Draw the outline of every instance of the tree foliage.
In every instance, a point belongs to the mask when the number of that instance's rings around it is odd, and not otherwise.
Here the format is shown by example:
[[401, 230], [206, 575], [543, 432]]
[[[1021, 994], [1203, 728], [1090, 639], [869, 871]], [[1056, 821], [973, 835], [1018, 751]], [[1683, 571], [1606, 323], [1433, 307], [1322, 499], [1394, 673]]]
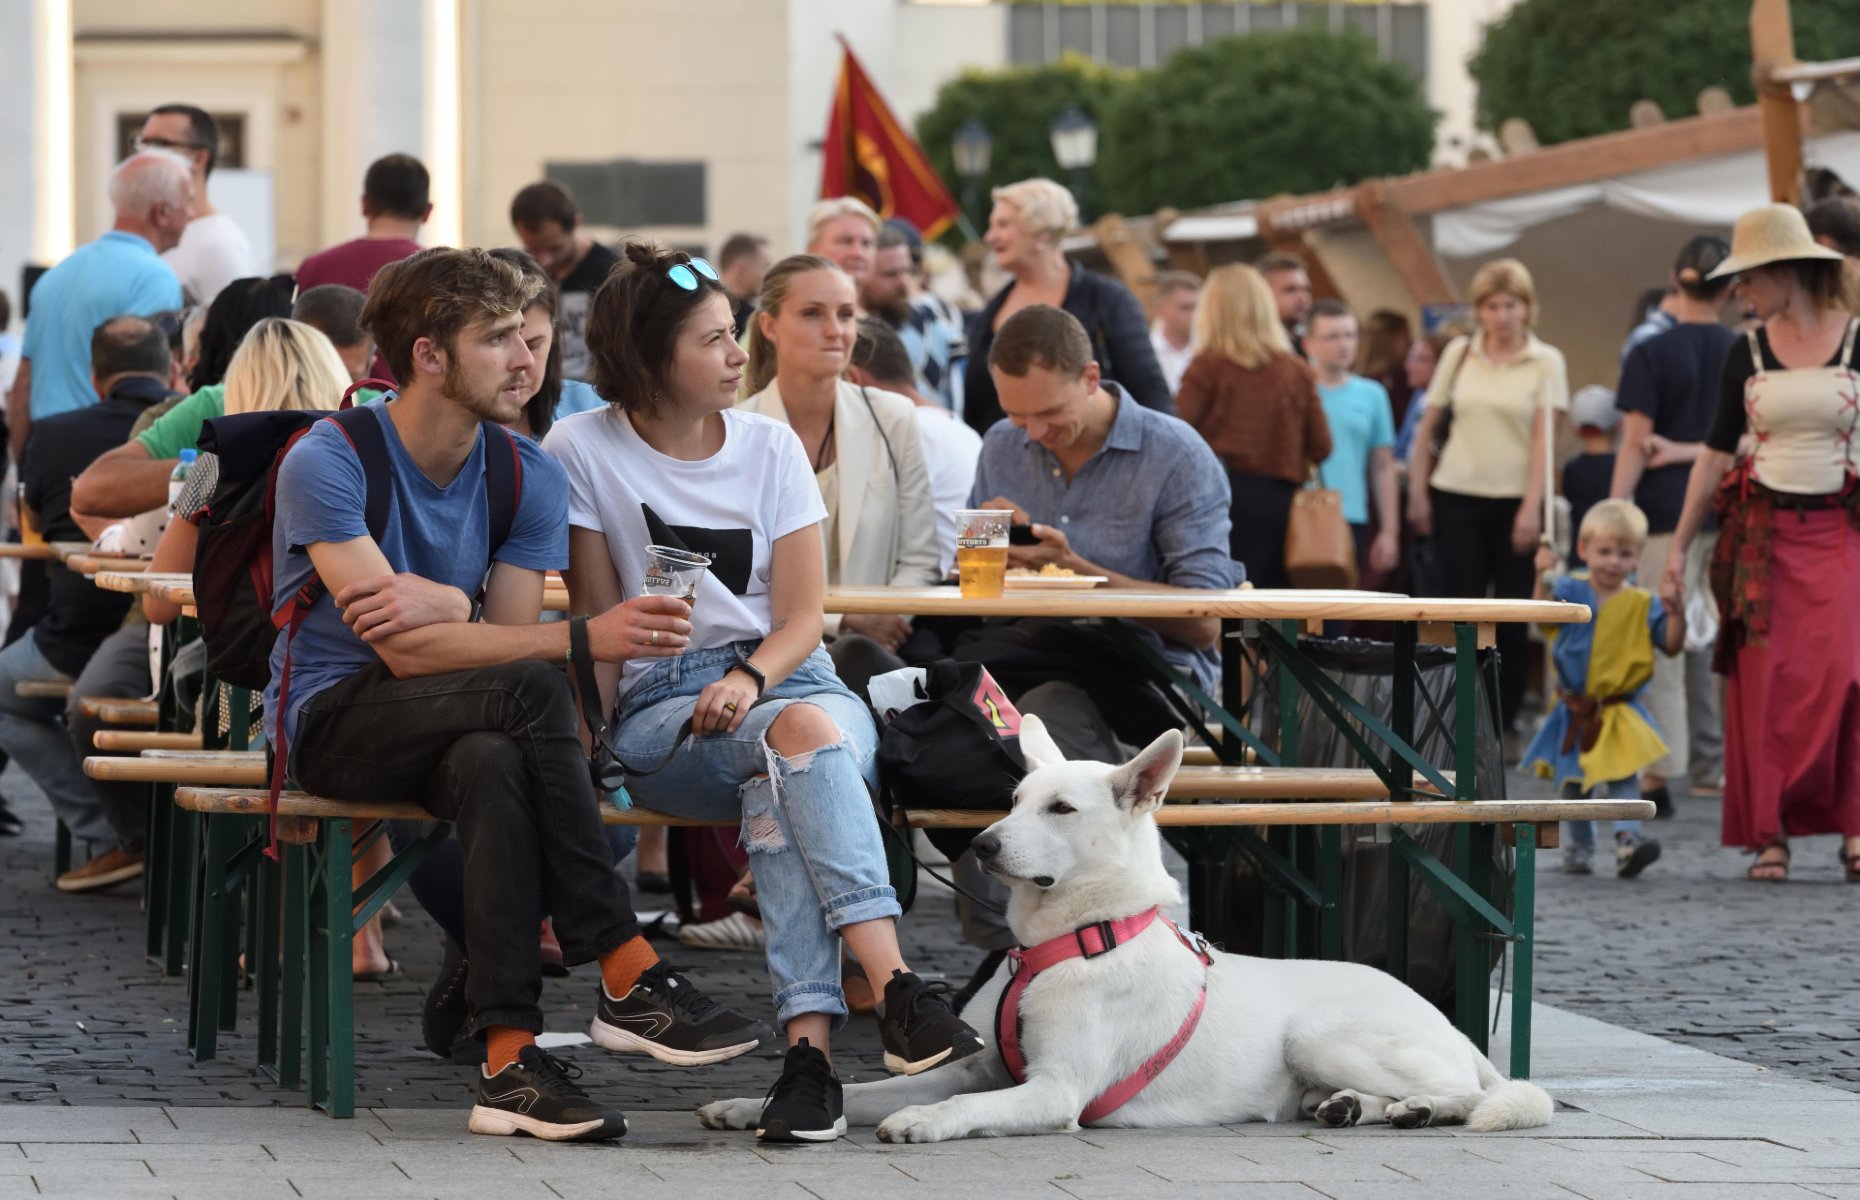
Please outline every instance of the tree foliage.
[[[1754, 101], [1749, 30], [1750, 0], [1688, 0], [1674, 4], [1631, 3], [1624, 0], [1523, 0], [1487, 30], [1482, 48], [1468, 66], [1479, 87], [1478, 121], [1492, 131], [1512, 116], [1527, 119], [1541, 144], [1550, 144], [1628, 128], [1630, 107], [1641, 98], [1654, 100], [1670, 118], [1695, 113], [1698, 91], [1713, 84], [1725, 87], [1740, 105]], [[1815, 0], [1793, 6], [1797, 58], [1808, 61], [1851, 56], [1860, 50], [1860, 0]]]
[[[1100, 66], [1080, 56], [1069, 55], [1054, 65], [991, 71], [971, 69], [941, 86], [935, 104], [919, 118], [916, 127], [918, 141], [952, 191], [960, 197], [963, 181], [954, 169], [953, 138], [967, 119], [975, 117], [990, 131], [994, 140], [989, 172], [979, 181], [979, 211], [968, 214], [980, 225], [986, 218], [988, 189], [1039, 175], [1070, 183], [1054, 159], [1049, 134], [1051, 123], [1070, 105], [1076, 105], [1103, 125], [1106, 110], [1127, 80], [1129, 72]], [[1096, 177], [1087, 180], [1087, 201], [1101, 193], [1104, 157], [1101, 152]]]
[[1359, 34], [1300, 29], [1224, 39], [1181, 51], [1159, 69], [1140, 74], [1118, 93], [1103, 123], [1099, 172], [1108, 207], [1126, 213], [1147, 213], [1167, 205], [1187, 207], [1313, 191], [1422, 168], [1429, 162], [1437, 117], [1426, 105], [1420, 82], [1405, 66], [1379, 61], [1374, 43]]

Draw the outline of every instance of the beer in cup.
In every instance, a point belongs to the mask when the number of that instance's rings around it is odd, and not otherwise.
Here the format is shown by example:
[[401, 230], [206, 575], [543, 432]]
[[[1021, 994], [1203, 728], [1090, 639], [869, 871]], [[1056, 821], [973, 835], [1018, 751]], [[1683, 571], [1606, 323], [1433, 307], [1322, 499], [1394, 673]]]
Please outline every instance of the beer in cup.
[[961, 595], [966, 598], [996, 598], [1003, 595], [1012, 514], [1011, 510], [957, 510], [957, 561]]

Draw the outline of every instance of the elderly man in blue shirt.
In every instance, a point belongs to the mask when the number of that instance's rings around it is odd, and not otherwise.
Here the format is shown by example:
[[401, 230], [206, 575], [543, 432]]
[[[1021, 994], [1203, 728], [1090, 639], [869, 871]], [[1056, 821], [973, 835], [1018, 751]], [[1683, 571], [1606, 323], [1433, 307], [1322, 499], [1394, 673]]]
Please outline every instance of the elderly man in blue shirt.
[[[1037, 568], [1050, 563], [1082, 575], [1107, 576], [1111, 586], [1163, 585], [1219, 590], [1238, 586], [1243, 570], [1229, 555], [1229, 486], [1224, 469], [1205, 441], [1183, 420], [1140, 406], [1117, 384], [1102, 380], [1084, 326], [1062, 309], [1037, 304], [1019, 311], [1001, 327], [990, 351], [990, 369], [1005, 417], [986, 434], [971, 498], [978, 507], [1013, 509], [1016, 523], [1031, 523], [1035, 544], [1010, 547], [1010, 567]], [[1115, 761], [1179, 721], [1143, 669], [1095, 622], [1021, 619], [991, 624], [960, 639], [954, 656], [984, 663], [1023, 712], [1038, 713], [1068, 757]], [[1214, 618], [1166, 618], [1125, 623], [1178, 669], [1209, 690], [1217, 684], [1219, 621]], [[991, 949], [1013, 944], [1004, 926], [980, 911], [964, 911], [965, 929], [973, 943]], [[957, 874], [971, 890], [993, 887], [965, 855]]]

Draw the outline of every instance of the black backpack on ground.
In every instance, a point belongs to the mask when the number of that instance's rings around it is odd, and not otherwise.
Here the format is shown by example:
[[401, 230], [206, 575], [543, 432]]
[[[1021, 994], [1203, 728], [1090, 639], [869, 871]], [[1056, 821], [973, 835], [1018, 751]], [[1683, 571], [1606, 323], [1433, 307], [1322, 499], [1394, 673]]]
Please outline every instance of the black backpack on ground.
[[[274, 832], [271, 854], [275, 857], [275, 815], [289, 753], [282, 728], [290, 675], [290, 639], [326, 588], [313, 572], [289, 605], [273, 612], [274, 583], [273, 538], [278, 473], [286, 453], [319, 421], [329, 421], [344, 435], [362, 464], [365, 480], [365, 526], [377, 543], [384, 537], [391, 499], [392, 469], [380, 406], [349, 407], [358, 383], [345, 394], [340, 411], [268, 411], [215, 418], [204, 422], [198, 448], [216, 456], [219, 475], [206, 507], [182, 515], [200, 531], [194, 569], [195, 597], [211, 676], [232, 685], [261, 691], [270, 681], [270, 656], [279, 632], [287, 638], [273, 729], [270, 801]], [[517, 435], [488, 420], [482, 424], [489, 523], [489, 553], [493, 556], [509, 536], [521, 498], [522, 468]]]

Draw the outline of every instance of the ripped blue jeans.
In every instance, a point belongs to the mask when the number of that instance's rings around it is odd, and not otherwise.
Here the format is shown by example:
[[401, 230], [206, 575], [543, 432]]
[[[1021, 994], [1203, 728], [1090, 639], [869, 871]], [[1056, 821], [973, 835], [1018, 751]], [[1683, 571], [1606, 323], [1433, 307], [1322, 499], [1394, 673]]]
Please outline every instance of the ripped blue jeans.
[[[627, 789], [638, 806], [686, 818], [739, 818], [768, 939], [767, 959], [780, 1024], [809, 1013], [830, 1014], [837, 1029], [848, 1013], [840, 982], [840, 927], [900, 915], [869, 790], [876, 785], [877, 734], [867, 707], [840, 683], [826, 651], [817, 648], [788, 678], [768, 690], [769, 701], [753, 708], [735, 733], [689, 738], [660, 770], [630, 781]], [[623, 761], [643, 768], [664, 759], [703, 690], [757, 644], [745, 642], [661, 660], [623, 698], [613, 736], [614, 749]], [[767, 732], [783, 707], [802, 701], [821, 709], [843, 734], [839, 743], [786, 759], [766, 745]]]

